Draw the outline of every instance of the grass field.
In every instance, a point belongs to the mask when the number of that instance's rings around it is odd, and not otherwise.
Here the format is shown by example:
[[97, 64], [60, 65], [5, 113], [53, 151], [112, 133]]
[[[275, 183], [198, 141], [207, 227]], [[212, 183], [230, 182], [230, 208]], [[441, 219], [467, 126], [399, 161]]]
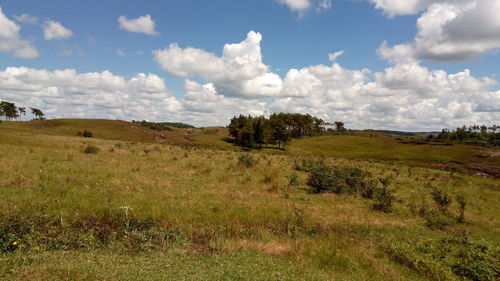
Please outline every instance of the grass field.
[[[383, 136], [373, 138], [351, 136], [329, 137], [295, 140], [286, 152], [276, 152], [272, 149], [247, 154], [256, 162], [254, 166], [245, 166], [238, 148], [224, 141], [224, 128], [211, 128], [191, 132], [176, 131], [179, 146], [155, 143], [154, 132], [131, 127], [129, 122], [55, 120], [48, 122], [0, 122], [0, 250], [0, 279], [5, 280], [430, 280], [460, 280], [460, 271], [473, 281], [474, 271], [484, 280], [495, 280], [499, 273], [500, 213], [500, 181], [494, 178], [473, 176], [457, 171], [432, 168], [427, 163], [465, 163], [480, 149], [466, 146], [417, 146], [398, 144], [396, 140]], [[375, 211], [371, 201], [355, 195], [312, 194], [307, 183], [308, 173], [294, 169], [301, 160], [319, 160], [340, 167], [357, 167], [370, 172], [374, 179], [391, 177], [390, 187], [396, 197], [391, 214]], [[446, 217], [440, 216], [432, 199], [430, 186], [439, 188], [453, 199]], [[459, 194], [466, 199], [465, 223], [456, 222], [460, 209], [455, 199]], [[86, 130], [93, 131], [95, 138], [76, 137], [76, 132]], [[98, 147], [99, 153], [83, 153], [89, 145]], [[457, 261], [467, 265], [457, 271]], [[495, 166], [496, 157], [487, 162]], [[464, 253], [474, 254], [469, 259]]]

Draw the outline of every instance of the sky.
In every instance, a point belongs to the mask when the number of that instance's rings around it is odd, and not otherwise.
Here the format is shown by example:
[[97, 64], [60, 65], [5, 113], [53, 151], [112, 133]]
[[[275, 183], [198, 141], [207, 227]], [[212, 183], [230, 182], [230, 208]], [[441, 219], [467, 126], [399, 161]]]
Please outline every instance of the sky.
[[343, 120], [348, 128], [359, 129], [369, 128], [414, 131], [438, 130], [477, 123], [491, 125], [500, 123], [500, 0], [172, 0], [168, 1], [136, 0], [78, 1], [74, 0], [14, 1], [0, 0], [0, 100], [14, 102], [20, 106], [41, 108], [49, 118], [100, 118], [125, 120], [176, 121], [200, 126], [227, 125], [232, 116], [241, 114], [266, 115], [276, 112], [309, 113], [330, 122]]

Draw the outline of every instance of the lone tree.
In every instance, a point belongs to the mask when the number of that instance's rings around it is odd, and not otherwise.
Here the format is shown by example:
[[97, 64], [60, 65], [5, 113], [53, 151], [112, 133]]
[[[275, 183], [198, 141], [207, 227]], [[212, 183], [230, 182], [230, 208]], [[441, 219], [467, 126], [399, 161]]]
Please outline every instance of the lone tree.
[[35, 115], [34, 121], [35, 120], [44, 120], [45, 118], [44, 119], [44, 114], [41, 110], [36, 108], [30, 107], [32, 114]]

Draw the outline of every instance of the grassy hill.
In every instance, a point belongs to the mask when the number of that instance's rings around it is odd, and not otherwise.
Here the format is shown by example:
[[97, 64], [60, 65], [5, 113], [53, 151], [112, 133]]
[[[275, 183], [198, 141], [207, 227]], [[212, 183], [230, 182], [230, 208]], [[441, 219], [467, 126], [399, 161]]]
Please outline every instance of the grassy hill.
[[[287, 153], [270, 149], [245, 154], [225, 140], [225, 128], [168, 131], [181, 145], [166, 145], [154, 136], [155, 132], [131, 126], [126, 121], [66, 120], [39, 122], [0, 122], [0, 280], [461, 280], [461, 275], [473, 280], [496, 280], [499, 275], [498, 263], [500, 236], [500, 181], [494, 178], [473, 176], [452, 170], [443, 170], [413, 163], [449, 163], [465, 161], [479, 151], [469, 146], [440, 146], [404, 144], [388, 136], [340, 136], [295, 140]], [[379, 179], [391, 179], [385, 183], [395, 196], [390, 213], [374, 210], [374, 201], [356, 194], [312, 193], [308, 181], [309, 174], [299, 163], [320, 163], [345, 169], [355, 167], [371, 174], [370, 178], [380, 187]], [[433, 188], [438, 188], [452, 200], [444, 213], [433, 198]], [[458, 195], [466, 199], [465, 222], [459, 222]], [[92, 130], [94, 138], [77, 137], [77, 131]], [[90, 145], [100, 149], [96, 154], [83, 152]]]
[[51, 119], [53, 120], [17, 122], [4, 122], [0, 124], [0, 130], [15, 130], [19, 132], [23, 132], [29, 134], [43, 134], [61, 136], [77, 136], [79, 132], [86, 130], [91, 131], [94, 138], [110, 140], [116, 140], [136, 142], [175, 144], [181, 145], [190, 143], [186, 136], [187, 134], [185, 130], [171, 127], [170, 130], [159, 131], [151, 130], [140, 126], [140, 124], [116, 120], [90, 119]]

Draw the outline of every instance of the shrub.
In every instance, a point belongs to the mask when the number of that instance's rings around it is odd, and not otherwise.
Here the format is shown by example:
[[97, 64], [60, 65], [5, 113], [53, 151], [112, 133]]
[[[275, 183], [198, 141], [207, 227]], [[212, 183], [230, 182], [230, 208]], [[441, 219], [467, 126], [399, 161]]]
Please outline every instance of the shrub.
[[442, 230], [446, 229], [446, 227], [453, 225], [455, 221], [452, 218], [448, 213], [440, 212], [442, 211], [430, 210], [432, 211], [428, 211], [424, 214], [423, 215], [426, 222], [426, 226], [427, 226], [432, 229], [437, 229]]
[[465, 210], [467, 202], [466, 201], [465, 197], [461, 196], [457, 196], [456, 200], [459, 205], [459, 215], [458, 222], [460, 223], [464, 223], [465, 221]]
[[90, 131], [84, 130], [84, 132], [82, 134], [83, 137], [91, 138], [93, 137], [93, 133]]
[[436, 203], [438, 206], [439, 210], [443, 212], [447, 212], [448, 211], [448, 207], [452, 200], [450, 196], [445, 192], [437, 188], [433, 187], [431, 193], [433, 199]]
[[374, 201], [373, 208], [376, 210], [388, 213], [392, 211], [392, 205], [395, 198], [392, 191], [386, 187], [381, 188], [376, 188], [374, 191], [374, 197], [375, 203]]
[[79, 136], [88, 137], [86, 138], [91, 138], [93, 137], [93, 133], [90, 131], [85, 130], [82, 132], [78, 132], [77, 135]]
[[316, 168], [311, 171], [307, 182], [313, 189], [312, 191], [315, 193], [328, 192], [340, 194], [344, 193], [348, 193], [352, 194], [357, 192], [359, 193], [366, 189], [369, 189], [373, 182], [369, 180], [371, 174], [358, 168], [351, 168], [331, 167], [321, 166], [323, 167]]
[[238, 158], [238, 162], [242, 165], [248, 168], [250, 168], [256, 165], [257, 162], [251, 155], [243, 153], [241, 154], [240, 154]]
[[92, 145], [89, 145], [85, 148], [84, 153], [89, 154], [96, 154], [101, 150], [97, 147]]

